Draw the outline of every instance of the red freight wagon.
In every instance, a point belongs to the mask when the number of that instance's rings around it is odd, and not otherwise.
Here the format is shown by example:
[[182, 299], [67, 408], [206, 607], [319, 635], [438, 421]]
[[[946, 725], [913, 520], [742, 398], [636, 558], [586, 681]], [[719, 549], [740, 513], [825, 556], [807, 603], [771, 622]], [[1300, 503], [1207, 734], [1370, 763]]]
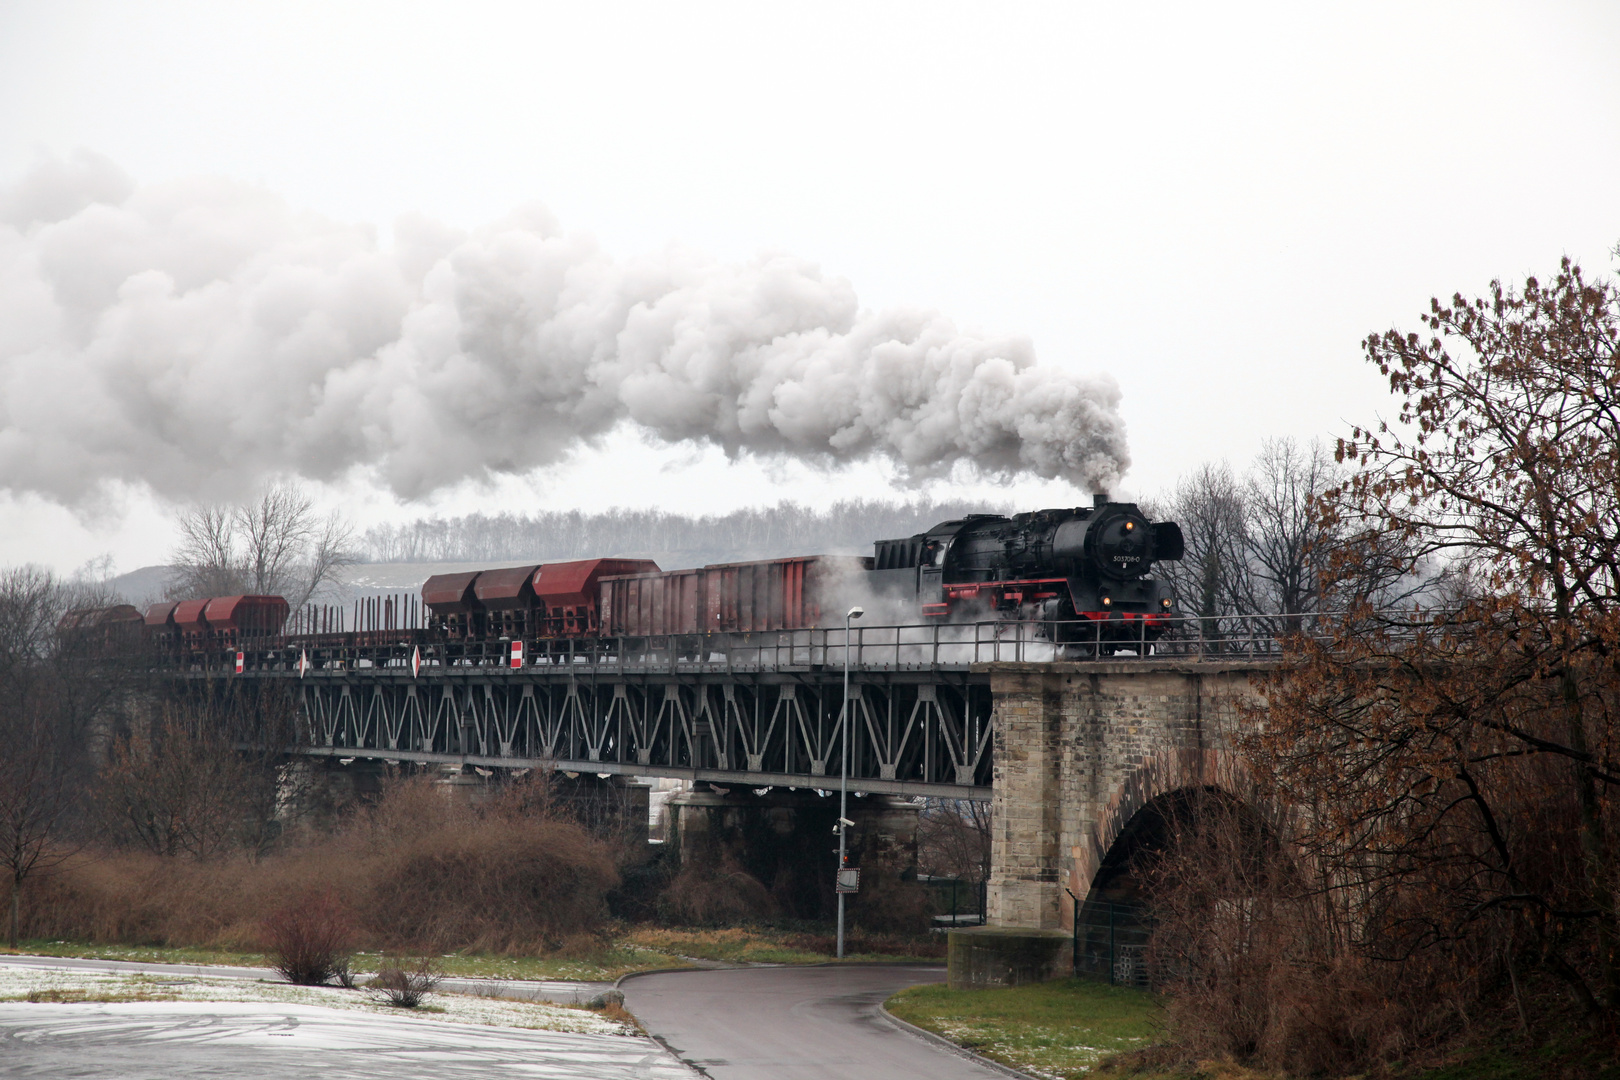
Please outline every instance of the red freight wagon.
[[125, 623], [144, 624], [144, 618], [136, 607], [126, 604], [105, 607], [73, 609], [65, 613], [59, 620], [58, 631], [62, 633], [91, 630], [101, 627], [108, 627]]
[[179, 605], [178, 602], [161, 602], [148, 607], [144, 620], [146, 634], [149, 640], [161, 643], [171, 643], [176, 639], [178, 631], [174, 619], [175, 612]]
[[174, 608], [172, 618], [175, 628], [188, 644], [200, 644], [207, 629], [207, 625], [204, 611], [209, 601], [205, 599], [181, 601]]
[[74, 648], [95, 650], [106, 649], [126, 650], [140, 645], [145, 621], [141, 612], [132, 605], [121, 604], [106, 607], [69, 610], [59, 621], [58, 632], [66, 645]]
[[475, 593], [475, 585], [482, 571], [433, 575], [421, 586], [424, 605], [437, 617], [443, 620], [446, 628], [452, 637], [472, 637], [478, 632], [473, 615], [483, 609]]
[[537, 606], [532, 582], [539, 565], [525, 566], [482, 571], [473, 582], [473, 594], [485, 614], [485, 633], [495, 636], [523, 638], [532, 632], [530, 615]]
[[648, 636], [697, 632], [702, 606], [700, 596], [702, 570], [688, 569], [628, 577], [605, 578], [600, 585], [600, 605], [603, 636]]
[[631, 559], [595, 559], [541, 565], [533, 576], [533, 589], [537, 605], [544, 605], [543, 635], [549, 637], [591, 636], [598, 633], [601, 625], [598, 604], [602, 578], [616, 575], [658, 573], [657, 564], [649, 560]]
[[214, 598], [207, 601], [202, 614], [210, 632], [221, 643], [233, 643], [243, 638], [270, 636], [280, 632], [289, 614], [289, 605], [285, 598], [275, 595], [239, 595]]
[[836, 603], [844, 575], [866, 569], [868, 561], [857, 557], [806, 556], [744, 563], [715, 564], [698, 569], [604, 580], [602, 588], [603, 633], [610, 636], [648, 636], [710, 632], [737, 633], [801, 629], [823, 625], [823, 601]]
[[657, 564], [645, 559], [596, 559], [439, 575], [429, 578], [422, 588], [423, 601], [452, 637], [478, 638], [483, 636], [517, 638], [591, 636], [598, 632], [599, 620], [597, 610], [598, 582], [603, 576], [657, 572]]

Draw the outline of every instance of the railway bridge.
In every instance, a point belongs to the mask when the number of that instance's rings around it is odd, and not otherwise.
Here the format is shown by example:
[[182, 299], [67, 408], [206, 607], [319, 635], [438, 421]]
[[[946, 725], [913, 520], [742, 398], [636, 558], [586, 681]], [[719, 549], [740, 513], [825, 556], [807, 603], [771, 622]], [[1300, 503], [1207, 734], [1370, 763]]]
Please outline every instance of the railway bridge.
[[[992, 805], [992, 869], [985, 912], [992, 927], [1066, 934], [1107, 888], [1109, 871], [1148, 809], [1179, 790], [1216, 784], [1239, 709], [1281, 653], [1276, 639], [1263, 633], [1202, 635], [1196, 625], [1127, 656], [1062, 660], [1048, 641], [1018, 625], [860, 627], [845, 644], [842, 628], [754, 635], [749, 640], [645, 639], [604, 649], [599, 643], [560, 643], [542, 656], [474, 655], [380, 638], [315, 649], [274, 643], [172, 672], [178, 678], [282, 685], [296, 696], [304, 723], [297, 753], [318, 759], [367, 759], [494, 770], [540, 768], [601, 777], [671, 777], [696, 782], [711, 809], [762, 797], [824, 795], [838, 789], [845, 750], [841, 721], [847, 676], [849, 790], [860, 795], [969, 799]], [[874, 814], [885, 799], [860, 804]]]

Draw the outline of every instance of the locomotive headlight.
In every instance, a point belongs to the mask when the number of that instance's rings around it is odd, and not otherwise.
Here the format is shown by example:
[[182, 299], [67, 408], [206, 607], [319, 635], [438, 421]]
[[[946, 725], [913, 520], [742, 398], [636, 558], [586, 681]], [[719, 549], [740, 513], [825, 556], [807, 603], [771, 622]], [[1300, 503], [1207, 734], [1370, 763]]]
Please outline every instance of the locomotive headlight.
[[1101, 597], [1101, 603], [1103, 607], [1107, 608], [1111, 607], [1111, 598], [1107, 596]]
[[1161, 607], [1167, 610], [1171, 607], [1171, 598], [1166, 597], [1161, 599]]
[[1124, 526], [1124, 530], [1127, 532], [1134, 531], [1134, 522], [1127, 521]]

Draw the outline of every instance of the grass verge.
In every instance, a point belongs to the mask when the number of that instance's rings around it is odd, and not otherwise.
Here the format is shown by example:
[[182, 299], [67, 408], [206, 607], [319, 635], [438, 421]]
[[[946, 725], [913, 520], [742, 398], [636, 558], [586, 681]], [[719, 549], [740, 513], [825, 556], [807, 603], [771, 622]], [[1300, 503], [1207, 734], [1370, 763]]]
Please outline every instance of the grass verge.
[[[642, 926], [629, 930], [621, 940], [622, 944], [672, 956], [736, 964], [816, 964], [834, 960], [832, 941], [804, 932], [761, 927], [707, 929]], [[922, 957], [898, 948], [894, 951], [876, 951], [846, 952], [845, 962], [900, 962], [936, 958]]]
[[[701, 929], [701, 928], [631, 927], [606, 942], [583, 944], [549, 955], [531, 957], [458, 952], [434, 957], [435, 966], [451, 977], [539, 980], [611, 981], [633, 972], [683, 966], [693, 959], [731, 964], [820, 964], [832, 960], [831, 947], [812, 934], [770, 928]], [[24, 954], [150, 963], [266, 967], [270, 963], [263, 953], [219, 948], [102, 944], [55, 940], [24, 940], [15, 952]], [[867, 951], [848, 955], [846, 961], [867, 962], [916, 959], [908, 953]], [[358, 952], [353, 961], [356, 970], [373, 970], [383, 953]], [[14, 952], [0, 944], [0, 956]]]
[[1066, 979], [1006, 989], [952, 990], [938, 984], [909, 988], [885, 1002], [891, 1014], [991, 1059], [1037, 1076], [1068, 1080], [1086, 1075], [1102, 1057], [1148, 1045], [1161, 1032], [1161, 1008], [1154, 996], [1144, 991], [1078, 979]]

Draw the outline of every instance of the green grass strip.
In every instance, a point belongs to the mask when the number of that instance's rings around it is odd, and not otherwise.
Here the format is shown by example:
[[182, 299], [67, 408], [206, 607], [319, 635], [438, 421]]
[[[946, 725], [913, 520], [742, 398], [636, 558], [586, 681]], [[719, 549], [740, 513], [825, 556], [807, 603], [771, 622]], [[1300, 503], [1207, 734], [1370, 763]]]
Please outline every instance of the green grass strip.
[[910, 988], [889, 999], [885, 1005], [893, 1015], [989, 1058], [1037, 1076], [1067, 1080], [1084, 1076], [1103, 1056], [1147, 1046], [1162, 1033], [1162, 1011], [1154, 996], [1144, 991], [1076, 978], [1003, 989], [951, 990], [939, 984]]

